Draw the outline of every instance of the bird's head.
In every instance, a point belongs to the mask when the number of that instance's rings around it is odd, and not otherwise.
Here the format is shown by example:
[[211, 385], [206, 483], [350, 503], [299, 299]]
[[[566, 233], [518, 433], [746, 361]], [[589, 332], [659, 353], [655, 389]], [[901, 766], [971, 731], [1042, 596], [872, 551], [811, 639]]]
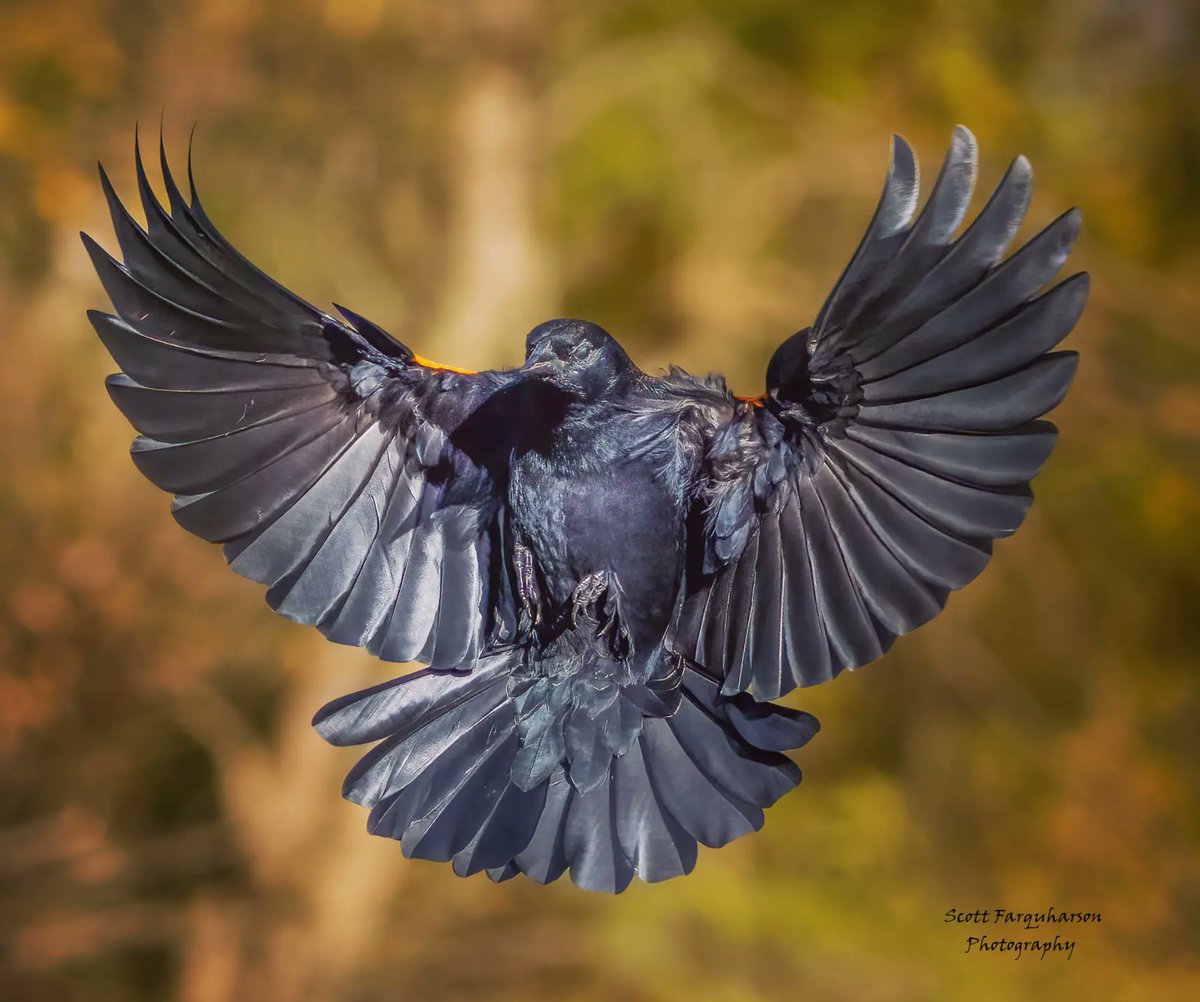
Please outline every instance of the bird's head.
[[556, 319], [538, 325], [527, 336], [525, 361], [523, 371], [547, 382], [574, 396], [587, 398], [611, 392], [639, 372], [624, 350], [613, 337], [596, 324], [580, 320]]

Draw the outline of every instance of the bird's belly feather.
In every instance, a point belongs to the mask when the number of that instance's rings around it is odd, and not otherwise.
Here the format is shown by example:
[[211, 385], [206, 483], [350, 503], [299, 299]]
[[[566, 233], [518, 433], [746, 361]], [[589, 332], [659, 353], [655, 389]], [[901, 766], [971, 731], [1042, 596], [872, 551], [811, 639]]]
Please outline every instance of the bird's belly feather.
[[646, 462], [630, 461], [568, 472], [542, 462], [523, 463], [510, 503], [518, 536], [533, 551], [553, 608], [564, 607], [576, 585], [589, 574], [605, 570], [617, 582], [623, 614], [637, 647], [656, 645], [670, 621], [681, 576], [683, 545], [683, 520], [670, 493]]

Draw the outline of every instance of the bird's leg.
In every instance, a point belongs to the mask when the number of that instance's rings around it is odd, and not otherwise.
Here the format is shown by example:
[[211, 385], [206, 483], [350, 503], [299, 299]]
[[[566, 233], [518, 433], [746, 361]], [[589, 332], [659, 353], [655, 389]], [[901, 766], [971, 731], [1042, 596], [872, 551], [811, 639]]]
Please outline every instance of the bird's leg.
[[630, 646], [630, 635], [621, 620], [617, 598], [617, 588], [607, 571], [598, 571], [584, 577], [577, 585], [572, 594], [569, 614], [570, 622], [574, 625], [583, 614], [597, 623], [596, 639], [607, 637], [612, 653], [620, 658], [627, 654]]
[[579, 581], [572, 593], [571, 600], [571, 620], [574, 624], [580, 615], [597, 601], [607, 591], [608, 585], [607, 574], [602, 571], [590, 574]]
[[519, 542], [513, 544], [513, 558], [519, 606], [518, 633], [519, 637], [530, 637], [542, 622], [541, 607], [533, 554], [531, 550]]

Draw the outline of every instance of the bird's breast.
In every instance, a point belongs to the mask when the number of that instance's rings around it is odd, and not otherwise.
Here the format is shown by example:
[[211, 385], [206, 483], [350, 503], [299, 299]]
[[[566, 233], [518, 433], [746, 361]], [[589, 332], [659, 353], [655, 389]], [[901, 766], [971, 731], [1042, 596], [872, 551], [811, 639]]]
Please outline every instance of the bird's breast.
[[633, 442], [628, 448], [612, 450], [606, 460], [594, 455], [563, 456], [531, 454], [516, 462], [510, 506], [517, 535], [533, 552], [553, 606], [565, 605], [577, 583], [590, 574], [604, 570], [616, 579], [623, 613], [639, 646], [656, 644], [669, 622], [681, 578], [683, 555], [683, 513], [669, 490], [656, 475], [652, 461], [630, 458]]

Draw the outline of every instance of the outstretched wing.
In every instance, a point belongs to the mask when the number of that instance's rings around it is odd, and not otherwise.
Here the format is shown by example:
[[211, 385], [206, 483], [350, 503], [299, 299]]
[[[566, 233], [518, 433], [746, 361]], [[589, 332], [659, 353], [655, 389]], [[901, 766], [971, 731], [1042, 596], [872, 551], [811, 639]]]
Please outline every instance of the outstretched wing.
[[221, 545], [235, 571], [269, 586], [267, 602], [282, 615], [317, 626], [330, 640], [364, 646], [387, 661], [417, 660], [443, 667], [471, 665], [512, 612], [498, 567], [498, 465], [451, 439], [464, 422], [512, 380], [512, 373], [468, 373], [433, 367], [373, 324], [339, 307], [348, 324], [330, 317], [285, 289], [249, 263], [216, 231], [195, 194], [189, 163], [190, 198], [185, 200], [162, 157], [169, 212], [150, 191], [139, 150], [136, 175], [148, 226], [143, 230], [128, 214], [100, 169], [123, 261], [113, 259], [85, 234], [84, 243], [118, 315], [91, 312], [90, 319], [122, 371], [107, 380], [112, 398], [140, 433], [131, 450], [135, 464], [152, 482], [175, 495], [173, 515], [187, 530]]
[[691, 584], [678, 626], [680, 650], [725, 678], [724, 690], [769, 698], [875, 660], [896, 638], [936, 616], [949, 594], [978, 575], [990, 558], [992, 541], [1015, 531], [1031, 503], [1030, 481], [1053, 447], [1057, 429], [1038, 418], [1061, 402], [1076, 368], [1076, 353], [1050, 351], [1075, 325], [1087, 297], [1087, 275], [1080, 273], [1041, 293], [1064, 262], [1079, 227], [1079, 213], [1072, 208], [1003, 262], [999, 260], [1024, 218], [1032, 189], [1029, 162], [1018, 156], [974, 222], [955, 240], [973, 189], [977, 153], [972, 135], [960, 126], [924, 210], [913, 220], [918, 193], [917, 167], [911, 149], [897, 136], [882, 196], [867, 233], [813, 325], [782, 344], [769, 364], [765, 397], [740, 403], [708, 443], [703, 575]]

